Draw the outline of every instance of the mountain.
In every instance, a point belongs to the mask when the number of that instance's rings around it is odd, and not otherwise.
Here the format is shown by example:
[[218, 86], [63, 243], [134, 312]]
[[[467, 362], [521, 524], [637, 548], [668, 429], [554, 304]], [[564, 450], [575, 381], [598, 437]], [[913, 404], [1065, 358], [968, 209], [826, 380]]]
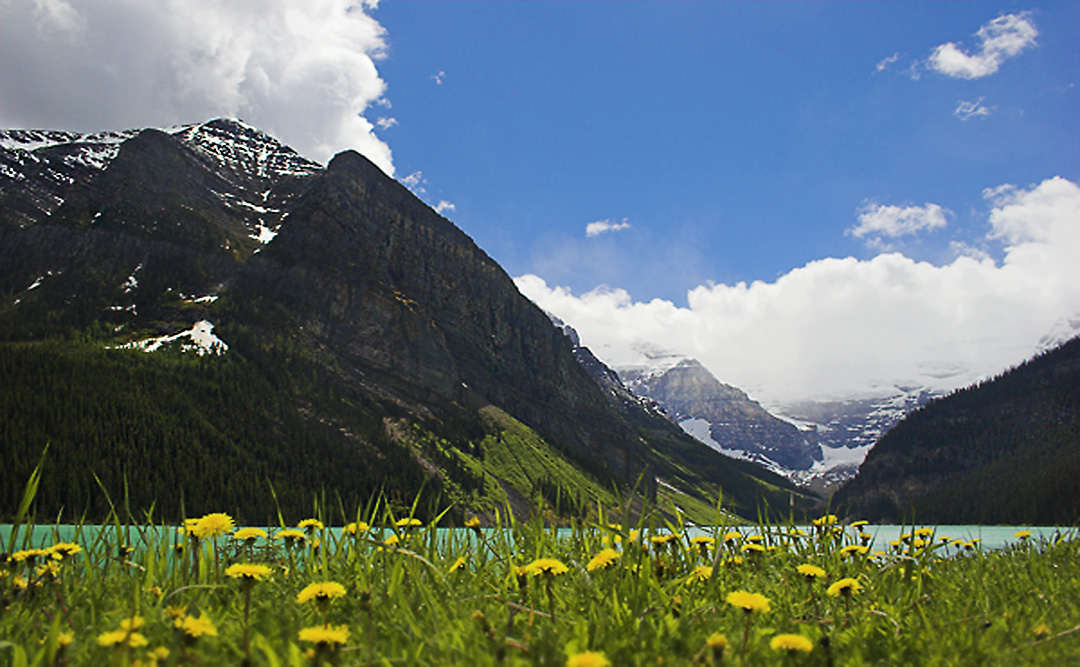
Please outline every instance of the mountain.
[[643, 372], [633, 369], [624, 369], [621, 375], [636, 394], [656, 401], [688, 432], [718, 451], [729, 455], [754, 461], [772, 469], [782, 471], [808, 470], [815, 462], [821, 460], [821, 451], [813, 436], [800, 431], [795, 425], [775, 417], [737, 388], [721, 383], [695, 359], [684, 359], [658, 373]]
[[1075, 338], [1000, 375], [931, 401], [905, 417], [873, 446], [856, 476], [833, 497], [848, 514], [873, 520], [913, 520], [926, 523], [982, 523], [1074, 525], [1080, 514], [1080, 338]]
[[347, 508], [383, 493], [404, 509], [420, 493], [452, 500], [461, 512], [489, 512], [506, 503], [523, 515], [535, 509], [582, 516], [598, 503], [615, 505], [634, 491], [691, 509], [707, 508], [720, 493], [732, 511], [753, 514], [762, 501], [786, 507], [798, 495], [789, 483], [755, 466], [733, 461], [704, 447], [641, 401], [613, 399], [610, 386], [581, 360], [570, 339], [516, 289], [507, 274], [465, 234], [356, 152], [340, 153], [324, 168], [241, 121], [222, 119], [181, 127], [98, 134], [13, 130], [0, 132], [0, 392], [1, 452], [8, 462], [2, 508], [14, 507], [17, 481], [28, 477], [42, 447], [50, 446], [38, 504], [43, 511], [71, 510], [99, 517], [107, 506], [86, 474], [91, 470], [113, 494], [125, 489], [128, 504], [168, 515], [225, 509], [250, 520], [265, 520], [275, 504], [290, 516], [308, 513], [316, 492], [338, 497]]

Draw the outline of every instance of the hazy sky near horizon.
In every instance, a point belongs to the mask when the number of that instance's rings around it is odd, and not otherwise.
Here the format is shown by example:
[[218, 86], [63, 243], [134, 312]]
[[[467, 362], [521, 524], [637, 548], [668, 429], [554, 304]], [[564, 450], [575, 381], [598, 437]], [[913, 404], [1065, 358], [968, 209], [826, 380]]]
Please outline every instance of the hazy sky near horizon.
[[978, 2], [452, 2], [413, 0], [355, 3], [339, 0], [0, 0], [0, 125], [92, 131], [196, 122], [219, 116], [239, 116], [321, 162], [344, 148], [358, 149], [461, 227], [515, 278], [522, 292], [578, 329], [585, 343], [611, 364], [636, 362], [635, 344], [645, 340], [699, 358], [720, 378], [771, 402], [935, 378], [944, 386], [1000, 370], [1029, 356], [1041, 336], [1080, 311], [1080, 3], [1069, 1], [996, 5]]

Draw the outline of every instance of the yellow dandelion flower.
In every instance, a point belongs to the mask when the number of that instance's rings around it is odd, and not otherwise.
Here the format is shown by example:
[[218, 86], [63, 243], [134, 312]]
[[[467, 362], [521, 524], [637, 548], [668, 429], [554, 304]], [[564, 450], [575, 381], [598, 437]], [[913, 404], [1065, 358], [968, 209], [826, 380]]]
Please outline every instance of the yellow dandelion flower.
[[167, 616], [175, 621], [176, 619], [180, 619], [187, 615], [187, 605], [176, 605], [174, 606], [167, 606], [164, 610]]
[[869, 522], [865, 520], [859, 520], [851, 523], [850, 525], [850, 527], [856, 528], [864, 526], [869, 525]]
[[260, 528], [249, 527], [237, 530], [232, 536], [234, 540], [243, 541], [253, 541], [259, 538], [267, 538], [267, 531]]
[[310, 643], [332, 647], [343, 644], [348, 640], [349, 632], [347, 625], [335, 626], [323, 625], [321, 626], [314, 626], [301, 629], [299, 633], [299, 641]]
[[392, 534], [384, 541], [384, 545], [391, 547], [396, 547], [400, 542], [400, 538], [396, 534]]
[[746, 536], [745, 541], [756, 544], [762, 543], [764, 540], [763, 536], [755, 534]]
[[927, 527], [916, 529], [913, 533], [915, 537], [925, 537], [932, 536], [936, 530], [932, 528], [928, 528]]
[[481, 525], [481, 522], [479, 518], [474, 516], [469, 519], [464, 523], [464, 527], [472, 529], [479, 529]]
[[610, 667], [611, 663], [602, 652], [587, 651], [572, 655], [567, 660], [566, 667]]
[[149, 642], [145, 636], [137, 632], [122, 629], [108, 632], [102, 634], [97, 637], [97, 643], [101, 646], [115, 646], [126, 645], [133, 648], [138, 648], [147, 646]]
[[29, 549], [17, 551], [11, 554], [10, 559], [17, 563], [27, 562], [28, 561], [32, 563], [36, 558], [42, 557], [46, 557], [49, 555], [44, 549]]
[[302, 604], [314, 599], [322, 601], [342, 597], [346, 594], [346, 589], [340, 583], [329, 581], [309, 584], [298, 594], [296, 599], [297, 603]]
[[751, 543], [747, 543], [742, 545], [740, 549], [742, 552], [754, 554], [755, 553], [762, 553], [766, 551], [766, 549], [763, 545], [756, 543]]
[[144, 589], [144, 592], [150, 595], [157, 597], [161, 597], [163, 593], [162, 589], [159, 586], [155, 585]]
[[[61, 631], [57, 636], [57, 649], [63, 649], [73, 643], [74, 639], [74, 631]], [[43, 639], [41, 643], [45, 643]]]
[[170, 651], [167, 647], [160, 646], [147, 652], [147, 656], [151, 664], [155, 665], [168, 659]]
[[456, 571], [465, 567], [466, 563], [466, 559], [463, 557], [458, 557], [449, 569], [449, 572], [452, 573]]
[[591, 558], [585, 568], [590, 572], [600, 569], [606, 568], [619, 558], [620, 554], [614, 550], [609, 548], [603, 550]]
[[811, 580], [819, 578], [824, 578], [826, 575], [826, 571], [820, 567], [810, 564], [799, 564], [796, 569], [799, 573], [803, 575], [806, 579]]
[[652, 536], [648, 539], [652, 544], [659, 545], [663, 545], [675, 540], [679, 539], [680, 536], [676, 534], [667, 534], [665, 535], [658, 535]]
[[723, 536], [723, 540], [725, 543], [729, 543], [737, 541], [741, 539], [742, 537], [741, 533], [737, 531], [727, 531]]
[[311, 518], [300, 521], [298, 525], [299, 529], [307, 531], [324, 530], [324, 525], [320, 520]]
[[707, 638], [706, 642], [707, 646], [715, 652], [721, 653], [728, 648], [729, 644], [726, 635], [719, 633], [713, 633]]
[[395, 522], [395, 526], [401, 528], [409, 528], [418, 527], [423, 525], [419, 519], [413, 518], [403, 518]]
[[361, 521], [359, 522], [351, 522], [344, 527], [344, 532], [348, 534], [357, 535], [369, 530], [370, 526], [365, 522]]
[[229, 577], [243, 580], [262, 581], [272, 573], [272, 568], [263, 564], [236, 563], [228, 567], [225, 571], [225, 575]]
[[284, 540], [287, 546], [291, 546], [296, 542], [306, 540], [306, 536], [301, 530], [295, 529], [283, 529], [276, 534], [276, 539]]
[[202, 539], [210, 538], [230, 533], [234, 530], [234, 521], [228, 514], [220, 513], [209, 513], [198, 519], [194, 525], [193, 534]]
[[134, 616], [120, 621], [120, 627], [125, 631], [135, 631], [140, 629], [144, 622], [144, 618], [141, 616]]
[[854, 595], [862, 590], [862, 586], [858, 580], [850, 577], [840, 580], [829, 586], [826, 592], [830, 596], [834, 597]]
[[712, 577], [714, 569], [709, 566], [696, 566], [687, 579], [688, 582], [702, 582], [707, 580]]
[[540, 574], [551, 575], [556, 575], [568, 572], [568, 567], [559, 560], [550, 558], [541, 558], [534, 561], [525, 567], [530, 574], [536, 575]]
[[46, 578], [54, 580], [58, 578], [60, 573], [60, 564], [54, 561], [51, 561], [38, 566], [35, 571], [37, 578]]
[[1021, 530], [1014, 533], [1014, 537], [1023, 540], [1025, 540], [1031, 537], [1032, 533], [1030, 530]]
[[744, 558], [741, 556], [733, 556], [725, 559], [725, 564], [735, 566], [742, 565], [744, 562]]
[[861, 545], [849, 545], [840, 549], [839, 554], [842, 559], [852, 555], [866, 555], [869, 551], [869, 547]]
[[52, 558], [59, 560], [82, 552], [83, 550], [78, 544], [61, 542], [53, 545], [44, 551]]
[[192, 616], [185, 616], [174, 621], [174, 626], [183, 632], [186, 638], [192, 640], [198, 639], [204, 636], [217, 636], [218, 632], [214, 624], [203, 615], [201, 615], [197, 618]]
[[791, 527], [788, 531], [788, 534], [796, 537], [801, 536], [805, 536], [806, 532], [801, 529], [795, 527]]
[[630, 529], [628, 536], [628, 541], [633, 543], [639, 541], [640, 537], [640, 529]]
[[798, 634], [781, 634], [774, 637], [770, 643], [771, 650], [785, 651], [791, 654], [798, 652], [810, 653], [813, 649], [813, 643], [807, 638]]
[[696, 536], [690, 539], [690, 543], [693, 545], [699, 545], [711, 546], [715, 544], [715, 538], [708, 536]]
[[764, 595], [742, 591], [735, 591], [728, 594], [725, 599], [728, 604], [740, 608], [749, 613], [756, 611], [764, 613], [770, 611], [770, 601]]
[[822, 526], [832, 526], [836, 524], [838, 519], [836, 515], [833, 515], [825, 515], [816, 519], [812, 520], [812, 525], [821, 527]]

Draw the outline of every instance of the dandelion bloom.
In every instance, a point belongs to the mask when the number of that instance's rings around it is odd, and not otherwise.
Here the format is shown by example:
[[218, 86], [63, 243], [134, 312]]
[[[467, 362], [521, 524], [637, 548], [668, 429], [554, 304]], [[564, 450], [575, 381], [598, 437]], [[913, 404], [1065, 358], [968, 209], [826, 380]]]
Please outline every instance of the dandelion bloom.
[[458, 557], [449, 569], [449, 572], [452, 573], [456, 571], [465, 567], [466, 563], [466, 559], [463, 557]]
[[1032, 532], [1029, 530], [1021, 530], [1014, 533], [1014, 537], [1019, 539], [1024, 540], [1032, 536]]
[[344, 533], [355, 535], [365, 532], [370, 528], [369, 524], [362, 522], [351, 522], [344, 527]]
[[480, 528], [481, 524], [479, 517], [472, 517], [464, 523], [464, 527], [472, 529], [476, 529]]
[[194, 640], [204, 636], [217, 636], [218, 632], [214, 624], [202, 614], [197, 618], [189, 615], [174, 620], [174, 626], [183, 632], [186, 638]]
[[39, 557], [45, 557], [49, 555], [47, 551], [43, 549], [29, 549], [27, 550], [22, 550], [12, 553], [10, 557], [12, 561], [19, 563], [26, 561], [32, 561]]
[[348, 640], [349, 631], [346, 625], [336, 626], [324, 625], [322, 626], [314, 626], [301, 629], [299, 633], [299, 640], [305, 642], [323, 645], [331, 647], [343, 644]]
[[60, 560], [66, 557], [74, 555], [82, 552], [82, 548], [78, 545], [73, 543], [67, 543], [61, 542], [53, 545], [45, 550], [46, 554], [55, 559]]
[[774, 637], [770, 643], [770, 648], [779, 651], [785, 651], [791, 654], [798, 652], [810, 653], [813, 648], [812, 642], [807, 638], [798, 634], [781, 634]]
[[764, 540], [763, 536], [755, 534], [746, 537], [745, 540], [750, 543], [755, 543], [755, 544], [763, 542]]
[[301, 521], [298, 525], [298, 528], [302, 530], [323, 530], [324, 525], [319, 519], [310, 518]]
[[817, 526], [834, 526], [837, 522], [837, 516], [829, 514], [831, 515], [825, 515], [817, 519], [812, 520], [812, 525]]
[[825, 570], [817, 566], [810, 564], [802, 564], [797, 567], [797, 571], [805, 577], [806, 579], [811, 580], [818, 578], [824, 578], [826, 574]]
[[321, 600], [343, 597], [346, 593], [344, 586], [339, 583], [330, 581], [328, 582], [319, 582], [310, 584], [303, 589], [297, 596], [296, 602], [302, 604], [314, 599]]
[[709, 566], [696, 566], [686, 581], [691, 582], [695, 582], [693, 581], [701, 582], [711, 578], [713, 574], [713, 568]]
[[74, 640], [74, 631], [62, 631], [57, 636], [57, 648], [62, 649], [71, 644]]
[[259, 564], [252, 564], [238, 563], [230, 566], [225, 570], [225, 575], [234, 578], [246, 580], [262, 581], [272, 573], [272, 569], [268, 566]]
[[195, 536], [203, 539], [214, 537], [232, 532], [234, 527], [233, 519], [227, 514], [221, 513], [211, 513], [205, 515], [197, 520], [192, 531]]
[[932, 536], [936, 530], [932, 528], [920, 528], [915, 530], [913, 534], [917, 537], [923, 537]]
[[284, 529], [277, 533], [276, 537], [285, 541], [287, 546], [291, 546], [295, 541], [304, 541], [306, 538], [305, 534], [301, 531], [297, 529]]
[[733, 542], [738, 540], [742, 538], [741, 533], [736, 531], [728, 531], [723, 536], [723, 542]]
[[711, 546], [715, 544], [715, 538], [708, 536], [696, 536], [691, 539], [689, 543], [696, 545], [702, 545]]
[[766, 548], [762, 545], [757, 543], [751, 543], [749, 542], [741, 546], [741, 552], [758, 553], [766, 552]]
[[611, 548], [603, 550], [597, 554], [587, 563], [586, 568], [589, 572], [606, 568], [619, 558], [620, 554]]
[[849, 525], [854, 528], [865, 526], [869, 524], [869, 522], [865, 520], [860, 520], [853, 522]]
[[866, 555], [869, 550], [869, 546], [857, 545], [849, 545], [840, 549], [839, 555], [843, 559], [850, 555]]
[[392, 547], [396, 547], [400, 542], [400, 538], [396, 534], [392, 534], [384, 541], [384, 545]]
[[725, 599], [728, 604], [742, 609], [747, 612], [768, 612], [770, 609], [770, 603], [767, 597], [760, 594], [743, 591], [735, 591], [728, 594]]
[[830, 596], [837, 597], [842, 595], [849, 596], [862, 591], [862, 586], [857, 579], [848, 577], [842, 579], [829, 586], [826, 592]]
[[611, 663], [602, 652], [587, 651], [587, 652], [578, 653], [569, 657], [566, 663], [566, 667], [610, 667]]
[[238, 541], [253, 541], [258, 538], [267, 538], [267, 532], [260, 528], [249, 527], [238, 530], [231, 536]]
[[121, 629], [100, 634], [97, 638], [97, 643], [101, 646], [115, 646], [126, 645], [133, 648], [140, 648], [148, 645], [149, 643], [146, 637], [140, 633]]
[[715, 652], [722, 652], [727, 649], [729, 644], [726, 635], [719, 633], [713, 633], [707, 638], [706, 642], [707, 646]]
[[395, 527], [403, 528], [418, 527], [423, 525], [419, 519], [413, 518], [404, 518], [395, 522]]
[[535, 575], [539, 574], [552, 575], [562, 574], [568, 572], [568, 567], [559, 560], [550, 558], [541, 558], [534, 561], [526, 566], [526, 570], [531, 574]]

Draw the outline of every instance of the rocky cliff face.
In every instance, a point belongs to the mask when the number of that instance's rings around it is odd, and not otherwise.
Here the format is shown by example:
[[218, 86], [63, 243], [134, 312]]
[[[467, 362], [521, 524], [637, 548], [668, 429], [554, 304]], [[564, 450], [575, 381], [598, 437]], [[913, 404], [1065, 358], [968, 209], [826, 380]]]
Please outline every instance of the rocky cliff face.
[[821, 451], [812, 434], [803, 433], [796, 427], [773, 416], [739, 389], [721, 383], [695, 359], [685, 359], [659, 374], [647, 375], [626, 371], [626, 380], [636, 394], [650, 398], [663, 406], [673, 419], [718, 450], [789, 471], [806, 470], [821, 459]]

